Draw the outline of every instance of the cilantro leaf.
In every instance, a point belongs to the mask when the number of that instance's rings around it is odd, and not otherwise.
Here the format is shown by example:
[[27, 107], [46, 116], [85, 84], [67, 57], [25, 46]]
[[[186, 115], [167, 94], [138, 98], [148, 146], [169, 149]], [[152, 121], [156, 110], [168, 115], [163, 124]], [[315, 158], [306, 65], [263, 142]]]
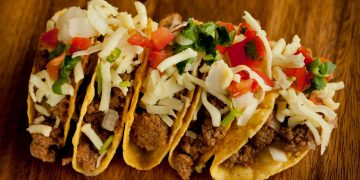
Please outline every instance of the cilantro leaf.
[[57, 44], [55, 49], [49, 53], [49, 60], [55, 59], [54, 58], [59, 56], [65, 51], [66, 47], [67, 46], [63, 43], [61, 42]]
[[325, 74], [328, 75], [335, 71], [336, 69], [336, 65], [331, 62], [326, 62], [322, 63], [319, 67], [319, 73], [323, 74], [324, 76]]

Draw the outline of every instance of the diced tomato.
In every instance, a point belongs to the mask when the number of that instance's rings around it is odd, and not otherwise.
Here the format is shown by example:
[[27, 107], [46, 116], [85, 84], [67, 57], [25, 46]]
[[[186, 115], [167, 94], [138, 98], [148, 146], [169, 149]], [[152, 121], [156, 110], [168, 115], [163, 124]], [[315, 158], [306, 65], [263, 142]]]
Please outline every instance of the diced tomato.
[[55, 48], [58, 42], [57, 35], [58, 37], [58, 30], [59, 29], [56, 28], [52, 29], [46, 32], [41, 34], [40, 39], [40, 43], [43, 47], [50, 48]]
[[[247, 38], [243, 41], [234, 44], [228, 47], [227, 48], [227, 54], [230, 60], [231, 66], [244, 65], [246, 65], [253, 68], [260, 67], [263, 63], [265, 56], [265, 48], [262, 41], [261, 41], [259, 37], [255, 36], [251, 38]], [[250, 42], [251, 41], [255, 41], [256, 50], [258, 55], [257, 59], [252, 59], [246, 55], [245, 48], [246, 44]]]
[[301, 92], [306, 89], [306, 88], [310, 86], [311, 82], [311, 77], [309, 73], [307, 72], [306, 67], [302, 67], [304, 68], [286, 68], [284, 72], [289, 77], [296, 77], [296, 79], [294, 83], [293, 82], [293, 86], [297, 91]]
[[248, 80], [243, 80], [238, 83], [234, 81], [233, 80], [228, 88], [227, 88], [230, 93], [231, 97], [235, 98], [240, 96], [253, 89], [253, 85], [254, 81], [253, 79], [246, 79]]
[[251, 69], [255, 72], [264, 80], [265, 84], [267, 84], [269, 86], [273, 87], [274, 86], [274, 82], [266, 75], [260, 71], [256, 69]]
[[242, 71], [238, 72], [239, 76], [240, 74], [241, 80], [246, 80], [250, 78], [249, 73], [246, 71]]
[[218, 50], [221, 54], [225, 54], [227, 49], [227, 47], [222, 45], [216, 45], [216, 50]]
[[151, 40], [154, 44], [155, 49], [157, 50], [161, 50], [169, 43], [173, 40], [174, 36], [168, 28], [164, 27], [161, 27], [155, 31], [151, 33]]
[[133, 35], [128, 39], [128, 43], [132, 45], [135, 45], [144, 47], [151, 42], [150, 41], [147, 37], [140, 35], [142, 34], [137, 33]]
[[90, 47], [91, 43], [89, 38], [74, 37], [72, 40], [71, 47], [69, 49], [69, 53], [71, 54], [77, 51], [88, 49]]
[[64, 53], [59, 56], [53, 59], [47, 63], [46, 68], [47, 66], [47, 71], [51, 79], [56, 80], [58, 76], [60, 67], [62, 64], [65, 58], [65, 53]]
[[259, 87], [259, 84], [255, 81], [254, 81], [251, 88], [251, 92], [255, 92], [258, 87]]
[[222, 26], [224, 26], [227, 30], [229, 33], [233, 31], [234, 29], [235, 31], [235, 26], [231, 23], [227, 22], [219, 21], [218, 20], [217, 25]]
[[306, 48], [302, 46], [302, 47], [299, 48], [295, 54], [296, 55], [300, 54], [301, 52], [305, 58], [304, 61], [305, 65], [306, 65], [310, 64], [313, 60], [312, 54], [311, 50]]
[[156, 69], [159, 64], [169, 56], [164, 52], [150, 51], [150, 52], [148, 56], [149, 64], [152, 68]]

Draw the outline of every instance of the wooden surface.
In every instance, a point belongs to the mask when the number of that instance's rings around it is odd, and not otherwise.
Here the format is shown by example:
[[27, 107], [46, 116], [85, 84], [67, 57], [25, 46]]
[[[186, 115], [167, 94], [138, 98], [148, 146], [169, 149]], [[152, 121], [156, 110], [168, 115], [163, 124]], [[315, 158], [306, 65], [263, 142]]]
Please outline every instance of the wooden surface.
[[[284, 36], [288, 42], [296, 32], [301, 38], [302, 44], [313, 49], [314, 55], [326, 57], [336, 62], [338, 68], [337, 73], [337, 79], [345, 81], [345, 89], [338, 94], [336, 99], [340, 101], [341, 105], [338, 111], [339, 119], [338, 126], [333, 133], [328, 149], [323, 156], [319, 156], [319, 150], [312, 152], [296, 166], [271, 178], [274, 179], [359, 179], [360, 173], [360, 120], [358, 115], [360, 108], [360, 15], [360, 2], [353, 0], [329, 0], [323, 1], [309, 0], [265, 1], [257, 0], [238, 1], [232, 0], [150, 0], [144, 1], [151, 16], [157, 21], [170, 12], [178, 12], [186, 18], [194, 17], [200, 20], [221, 20], [236, 23], [240, 22], [245, 9], [258, 19], [271, 38], [276, 40]], [[74, 172], [70, 165], [62, 167], [60, 162], [52, 164], [42, 162], [31, 157], [29, 150], [31, 137], [25, 130], [27, 126], [26, 107], [27, 85], [40, 33], [44, 30], [46, 20], [50, 18], [53, 13], [65, 7], [74, 6], [80, 6], [85, 7], [87, 0], [0, 0], [0, 35], [1, 39], [0, 50], [0, 179], [48, 179], [53, 178], [57, 179], [74, 178], [84, 179], [84, 176]], [[166, 160], [159, 166], [150, 171], [137, 171], [124, 164], [121, 155], [121, 148], [119, 150], [106, 172], [95, 178], [106, 179], [173, 179], [178, 177], [168, 164]], [[109, 0], [109, 2], [123, 10], [136, 12], [131, 0]], [[207, 168], [204, 174], [193, 176], [194, 179], [210, 179]]]

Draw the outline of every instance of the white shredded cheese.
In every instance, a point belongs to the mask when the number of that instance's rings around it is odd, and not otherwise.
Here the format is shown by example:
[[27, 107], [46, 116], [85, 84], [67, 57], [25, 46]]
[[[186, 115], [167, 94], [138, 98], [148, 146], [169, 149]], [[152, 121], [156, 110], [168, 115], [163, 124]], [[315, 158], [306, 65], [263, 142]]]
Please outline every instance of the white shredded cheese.
[[305, 65], [304, 60], [305, 58], [301, 52], [300, 54], [294, 55], [290, 55], [286, 56], [282, 55], [275, 56], [273, 59], [273, 66], [279, 66], [287, 68], [299, 68], [304, 66]]
[[264, 80], [255, 72], [251, 70], [248, 66], [242, 65], [238, 65], [238, 66], [231, 68], [233, 72], [233, 73], [237, 73], [241, 71], [247, 71], [249, 74], [250, 78], [255, 80], [264, 91], [269, 91], [273, 89], [270, 86], [266, 85]]
[[109, 150], [105, 150], [102, 154], [101, 153], [97, 160], [96, 164], [96, 168], [99, 168], [101, 164], [102, 160], [105, 156], [108, 151]]
[[103, 145], [103, 143], [99, 136], [96, 133], [93, 129], [92, 130], [91, 124], [87, 123], [82, 126], [81, 130], [90, 140], [99, 151]]
[[157, 105], [146, 105], [146, 109], [148, 113], [157, 114], [170, 115], [174, 117], [176, 117], [176, 115], [174, 111], [170, 107]]
[[77, 51], [72, 54], [72, 58], [78, 57], [79, 56], [83, 56], [92, 54], [101, 50], [102, 48], [102, 44], [99, 44], [92, 46], [85, 50], [79, 51]]
[[134, 23], [132, 19], [131, 15], [126, 12], [120, 12], [118, 15], [118, 19], [119, 19], [123, 27], [125, 27], [127, 29], [134, 29], [135, 27]]
[[124, 35], [126, 32], [127, 34], [127, 30], [121, 27], [120, 27], [110, 36], [104, 40], [103, 47], [103, 49], [99, 52], [98, 56], [105, 60], [107, 56], [111, 54], [111, 53], [115, 48], [120, 40]]
[[293, 38], [291, 43], [286, 45], [285, 49], [283, 54], [286, 56], [292, 55], [296, 53], [296, 51], [301, 47], [300, 40], [300, 39], [296, 34]]
[[275, 83], [282, 89], [288, 89], [291, 85], [295, 79], [296, 78], [290, 78], [286, 76], [286, 75], [279, 66], [275, 66], [274, 68], [273, 66], [273, 76], [275, 80]]
[[145, 29], [147, 25], [148, 21], [147, 16], [146, 7], [141, 3], [137, 1], [133, 4], [135, 4], [136, 12], [137, 10], [138, 16], [137, 14], [139, 21], [139, 29]]
[[56, 119], [55, 123], [53, 127], [54, 129], [59, 128], [60, 123], [60, 119], [57, 115], [56, 118]]
[[165, 124], [167, 124], [168, 127], [172, 127], [173, 125], [173, 120], [167, 115], [161, 114], [159, 115], [162, 120]]
[[49, 137], [52, 129], [53, 128], [47, 125], [37, 124], [35, 125], [31, 125], [27, 128], [27, 132], [28, 131], [32, 134], [40, 134], [46, 137]]
[[254, 99], [253, 94], [254, 93], [248, 92], [244, 94], [239, 97], [235, 98], [232, 98], [232, 103], [235, 108], [239, 109], [244, 108], [252, 104]]
[[166, 106], [171, 108], [177, 111], [181, 111], [183, 109], [184, 103], [180, 100], [177, 99], [173, 97], [168, 97], [170, 98], [166, 98], [159, 100], [160, 101], [156, 104]]
[[97, 31], [92, 25], [89, 21], [87, 17], [78, 17], [70, 19], [69, 20], [69, 35], [72, 37], [80, 37], [87, 38], [96, 36], [98, 33]]
[[280, 55], [281, 55], [286, 45], [286, 42], [284, 38], [282, 38], [278, 40], [272, 49], [273, 58], [274, 57]]
[[211, 117], [212, 121], [212, 125], [215, 127], [219, 127], [221, 122], [221, 114], [219, 110], [213, 105], [209, 102], [208, 103], [206, 92], [204, 89], [201, 94], [201, 97], [202, 103], [209, 113]]
[[195, 57], [197, 56], [197, 52], [190, 48], [187, 48], [187, 49], [179, 53], [167, 58], [160, 63], [157, 67], [161, 73], [162, 72], [163, 72], [168, 68], [174, 65], [190, 58]]
[[214, 92], [221, 93], [219, 94], [224, 94], [226, 93], [226, 89], [230, 84], [233, 78], [233, 74], [234, 74], [228, 66], [223, 60], [218, 60], [220, 61], [217, 61], [211, 65], [210, 70], [205, 80], [205, 85], [207, 90], [211, 89]]

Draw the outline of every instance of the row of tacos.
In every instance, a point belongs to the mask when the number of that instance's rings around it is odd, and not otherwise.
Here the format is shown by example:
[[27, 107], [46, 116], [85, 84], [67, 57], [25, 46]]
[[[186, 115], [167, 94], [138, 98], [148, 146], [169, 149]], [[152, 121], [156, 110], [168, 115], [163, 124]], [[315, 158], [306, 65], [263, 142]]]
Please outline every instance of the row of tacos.
[[[326, 59], [312, 57], [311, 51], [301, 46], [299, 37], [294, 36], [293, 41], [287, 45], [283, 38], [276, 42], [269, 40], [267, 35], [258, 22], [247, 11], [243, 17], [245, 21], [236, 26], [226, 22], [201, 22], [191, 18], [184, 22], [179, 14], [172, 14], [157, 23], [148, 18], [145, 6], [139, 2], [134, 2], [138, 14], [133, 17], [126, 12], [118, 12], [116, 8], [102, 0], [90, 0], [86, 10], [74, 7], [57, 12], [48, 22], [46, 32], [41, 35], [40, 46], [30, 78], [28, 104], [29, 131], [33, 139], [30, 146], [31, 154], [35, 157], [47, 162], [55, 162], [60, 149], [64, 147], [69, 132], [71, 119], [76, 119], [76, 129], [72, 139], [73, 149], [71, 162], [75, 170], [86, 175], [97, 175], [106, 169], [122, 141], [122, 149], [124, 161], [136, 170], [149, 170], [160, 164], [167, 154], [169, 163], [178, 173], [182, 179], [189, 179], [194, 171], [200, 173], [208, 161], [213, 158], [210, 170], [213, 179], [263, 179], [294, 165], [304, 157], [308, 151], [320, 145], [322, 155], [329, 143], [329, 139], [337, 120], [335, 111], [339, 105], [332, 100], [336, 91], [343, 88], [343, 83], [327, 83], [334, 78], [335, 65]], [[87, 88], [83, 93], [79, 88], [83, 80]]]

